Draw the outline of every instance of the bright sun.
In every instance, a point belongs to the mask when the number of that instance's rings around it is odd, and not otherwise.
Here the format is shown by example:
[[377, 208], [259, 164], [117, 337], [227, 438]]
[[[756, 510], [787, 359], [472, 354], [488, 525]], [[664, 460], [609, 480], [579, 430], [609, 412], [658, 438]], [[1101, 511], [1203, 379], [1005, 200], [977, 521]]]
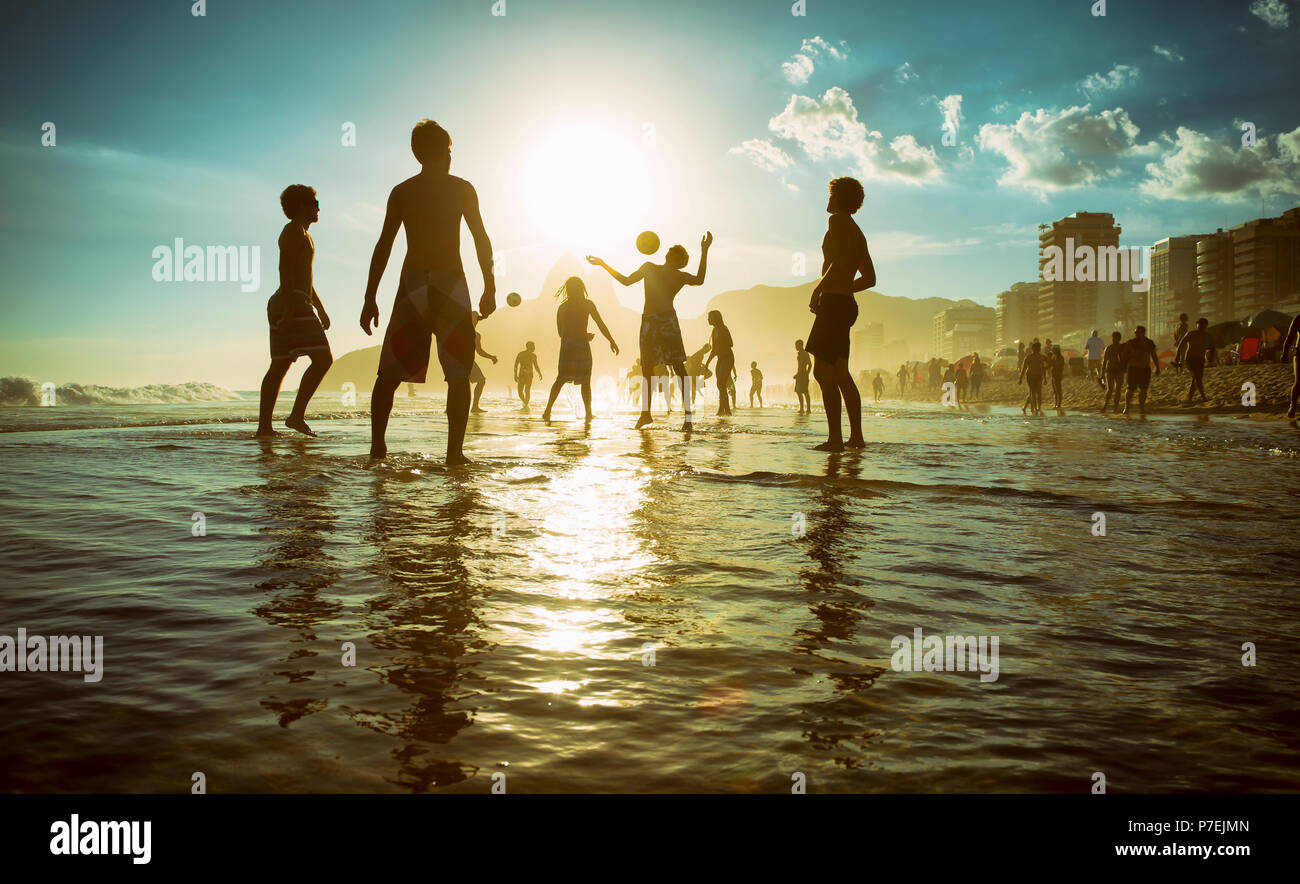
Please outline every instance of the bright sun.
[[642, 146], [595, 124], [583, 122], [554, 128], [526, 148], [521, 189], [528, 221], [535, 237], [583, 254], [616, 238], [630, 237], [639, 232], [650, 207], [650, 178]]

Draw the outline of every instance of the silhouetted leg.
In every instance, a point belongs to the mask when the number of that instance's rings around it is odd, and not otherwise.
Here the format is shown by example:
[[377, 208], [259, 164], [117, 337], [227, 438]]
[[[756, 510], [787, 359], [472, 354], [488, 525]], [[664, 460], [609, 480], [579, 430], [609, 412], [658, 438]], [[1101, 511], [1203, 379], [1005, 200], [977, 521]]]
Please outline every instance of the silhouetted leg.
[[472, 410], [476, 413], [483, 412], [479, 404], [482, 393], [485, 387], [485, 380], [477, 383], [474, 388], [474, 392]]
[[1288, 413], [1288, 418], [1295, 418], [1297, 411], [1297, 405], [1300, 400], [1300, 351], [1293, 359], [1294, 382], [1291, 390], [1290, 401], [1290, 405]]
[[669, 387], [680, 385], [680, 391], [683, 403], [684, 419], [682, 430], [688, 432], [692, 429], [693, 405], [687, 389], [688, 377], [683, 363], [676, 363], [673, 367], [676, 382]]
[[841, 390], [837, 380], [835, 366], [818, 357], [814, 361], [813, 374], [821, 389], [828, 428], [828, 438], [826, 442], [816, 446], [814, 450], [833, 451], [843, 451], [841, 420]]
[[557, 379], [553, 383], [543, 415], [543, 420], [548, 421], [551, 419], [551, 414], [553, 406], [564, 385], [564, 380]]
[[277, 435], [272, 425], [274, 405], [277, 398], [284, 378], [292, 364], [290, 360], [284, 359], [272, 360], [262, 382], [259, 407], [259, 422], [256, 436], [264, 436]]
[[285, 422], [287, 427], [310, 436], [316, 435], [305, 422], [305, 411], [307, 406], [333, 361], [332, 355], [326, 352], [312, 354], [311, 363], [303, 374], [290, 416]]
[[448, 426], [448, 438], [446, 464], [451, 465], [471, 463], [463, 454], [463, 445], [470, 406], [470, 387], [468, 379], [448, 380], [447, 412]]
[[[847, 444], [850, 447], [865, 447], [865, 443], [862, 433], [862, 411], [860, 394], [849, 371], [847, 357], [837, 361], [835, 365], [837, 385], [845, 407], [850, 428], [850, 437]], [[836, 419], [837, 429], [839, 421], [837, 413]]]
[[[651, 406], [651, 398], [653, 394], [653, 389], [651, 381], [651, 376], [648, 372], [643, 374], [643, 384], [640, 393], [642, 408], [640, 415], [636, 423], [635, 428], [640, 428], [652, 422], [652, 418], [650, 410]], [[643, 365], [645, 364], [643, 356]]]
[[372, 432], [371, 449], [371, 459], [382, 459], [387, 453], [385, 439], [386, 429], [393, 404], [394, 393], [400, 384], [399, 379], [388, 379], [378, 376], [372, 390], [371, 407], [371, 428]]
[[585, 417], [586, 420], [591, 420], [593, 416], [591, 405], [591, 386], [589, 381], [585, 381], [580, 385], [582, 401], [584, 405]]

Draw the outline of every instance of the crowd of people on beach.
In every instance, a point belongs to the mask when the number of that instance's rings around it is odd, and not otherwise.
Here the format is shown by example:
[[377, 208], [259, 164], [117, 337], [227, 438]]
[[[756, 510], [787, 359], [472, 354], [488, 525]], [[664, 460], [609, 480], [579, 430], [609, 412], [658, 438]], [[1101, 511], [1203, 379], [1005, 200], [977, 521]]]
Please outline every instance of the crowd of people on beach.
[[[462, 447], [469, 413], [482, 411], [480, 402], [486, 380], [474, 357], [499, 361], [484, 349], [478, 325], [496, 310], [492, 247], [480, 213], [477, 194], [469, 182], [450, 174], [452, 138], [438, 123], [425, 118], [413, 127], [410, 145], [422, 171], [393, 187], [370, 266], [359, 323], [368, 336], [380, 321], [377, 292], [399, 230], [405, 229], [407, 248], [371, 394], [371, 459], [386, 457], [385, 433], [398, 386], [424, 382], [435, 351], [447, 385], [447, 463], [467, 463]], [[813, 318], [807, 338], [796, 341], [795, 389], [801, 414], [810, 414], [809, 374], [819, 383], [828, 435], [815, 451], [863, 448], [860, 393], [848, 367], [850, 331], [859, 313], [855, 295], [876, 285], [876, 274], [864, 235], [852, 217], [865, 201], [862, 184], [852, 177], [829, 181], [822, 269], [808, 302]], [[719, 417], [730, 415], [737, 406], [735, 344], [719, 310], [709, 311], [710, 340], [688, 357], [673, 300], [684, 287], [704, 284], [712, 233], [704, 233], [697, 270], [688, 273], [689, 254], [681, 244], [668, 247], [662, 263], [648, 261], [625, 275], [594, 254], [586, 259], [624, 286], [643, 285], [644, 300], [633, 379], [639, 413], [635, 429], [652, 424], [651, 393], [658, 387], [668, 400], [679, 390], [685, 418], [681, 431], [692, 432], [695, 397], [702, 378], [717, 377]], [[272, 413], [284, 377], [297, 357], [310, 358], [285, 425], [302, 434], [315, 435], [305, 420], [306, 408], [333, 360], [326, 335], [331, 323], [313, 283], [314, 244], [307, 229], [320, 218], [320, 202], [314, 188], [294, 183], [281, 192], [281, 210], [289, 220], [278, 238], [280, 286], [267, 302], [271, 364], [262, 382], [257, 436], [273, 436]], [[546, 422], [565, 383], [580, 386], [586, 418], [591, 420], [592, 321], [616, 356], [620, 350], [580, 277], [573, 276], [557, 292], [556, 330], [561, 343], [558, 364], [543, 415]], [[1156, 345], [1138, 325], [1129, 341], [1115, 331], [1108, 346], [1094, 330], [1086, 345], [1088, 373], [1104, 391], [1103, 412], [1124, 393], [1124, 414], [1129, 413], [1135, 393], [1143, 414], [1153, 371], [1162, 370]], [[948, 365], [934, 358], [923, 366], [903, 364], [896, 374], [901, 396], [910, 382], [950, 391], [955, 405], [978, 399], [990, 370], [977, 352]], [[1021, 412], [1042, 415], [1044, 382], [1050, 380], [1055, 409], [1061, 410], [1066, 360], [1058, 343], [1019, 342], [1016, 381], [1029, 389]], [[1204, 403], [1203, 371], [1216, 352], [1204, 318], [1192, 330], [1184, 313], [1175, 336], [1174, 366], [1190, 372], [1188, 403], [1198, 394]], [[461, 222], [469, 227], [485, 286], [476, 310], [472, 309], [460, 254]], [[534, 377], [543, 378], [533, 341], [515, 357], [513, 376], [519, 400], [528, 407]], [[749, 403], [763, 405], [763, 373], [752, 361]], [[648, 232], [638, 237], [638, 247], [647, 255], [659, 250], [658, 236]], [[1282, 358], [1300, 336], [1299, 316], [1283, 340]], [[1300, 352], [1288, 416], [1294, 417], [1300, 393]], [[876, 402], [884, 395], [884, 379], [878, 371], [870, 381]], [[842, 418], [847, 416], [850, 433], [843, 439]]]
[[[380, 321], [377, 293], [398, 231], [404, 229], [408, 249], [399, 274], [397, 294], [383, 340], [371, 402], [371, 459], [386, 457], [385, 436], [396, 390], [402, 384], [424, 383], [434, 348], [447, 385], [447, 464], [468, 463], [462, 450], [469, 412], [479, 410], [485, 379], [474, 358], [498, 359], [484, 349], [478, 324], [496, 310], [492, 247], [480, 213], [477, 194], [469, 182], [450, 174], [452, 137], [435, 121], [424, 119], [412, 129], [410, 147], [422, 171], [393, 187], [372, 259], [359, 323], [368, 336]], [[877, 279], [864, 236], [852, 217], [865, 201], [862, 184], [844, 176], [830, 181], [821, 275], [813, 289], [809, 307], [814, 316], [806, 342], [797, 341], [796, 384], [801, 413], [809, 413], [808, 373], [820, 384], [827, 423], [827, 439], [815, 450], [830, 451], [866, 447], [861, 428], [861, 398], [848, 368], [850, 330], [857, 317], [856, 293], [873, 287]], [[315, 435], [305, 420], [306, 408], [333, 360], [326, 334], [331, 323], [313, 283], [314, 243], [307, 229], [320, 218], [320, 204], [315, 188], [295, 183], [281, 192], [281, 208], [288, 221], [278, 239], [280, 286], [267, 302], [271, 363], [261, 385], [258, 437], [274, 436], [273, 409], [283, 380], [295, 359], [310, 358], [285, 425], [302, 434]], [[670, 246], [662, 263], [647, 262], [625, 275], [596, 255], [586, 259], [624, 286], [643, 284], [644, 305], [638, 339], [641, 380], [637, 429], [652, 424], [650, 395], [657, 366], [667, 366], [680, 390], [686, 434], [693, 430], [695, 382], [716, 359], [720, 417], [736, 406], [734, 342], [718, 310], [709, 312], [710, 342], [691, 357], [691, 375], [673, 300], [683, 287], [704, 284], [712, 233], [704, 233], [697, 272], [686, 272], [690, 257], [683, 245]], [[542, 419], [550, 420], [553, 404], [566, 382], [580, 385], [587, 418], [591, 419], [592, 321], [617, 356], [619, 350], [580, 277], [574, 276], [557, 293], [558, 367]], [[459, 249], [462, 220], [471, 233], [484, 284], [477, 310], [472, 309]], [[532, 342], [515, 359], [514, 377], [519, 397], [527, 405], [534, 375], [542, 377]], [[763, 374], [751, 361], [750, 404], [763, 402]], [[842, 411], [847, 411], [850, 438], [842, 438]]]

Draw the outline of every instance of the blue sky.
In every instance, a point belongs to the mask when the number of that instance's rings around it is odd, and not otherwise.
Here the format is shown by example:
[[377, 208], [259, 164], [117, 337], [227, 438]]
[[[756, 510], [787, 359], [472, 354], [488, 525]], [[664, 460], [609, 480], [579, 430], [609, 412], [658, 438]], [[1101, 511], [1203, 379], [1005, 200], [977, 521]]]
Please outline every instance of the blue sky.
[[[244, 389], [255, 386], [266, 361], [265, 300], [274, 289], [280, 189], [300, 181], [320, 190], [316, 285], [335, 322], [330, 336], [336, 353], [373, 343], [356, 325], [369, 259], [389, 188], [418, 169], [407, 147], [409, 128], [421, 116], [438, 119], [454, 136], [453, 171], [475, 183], [493, 245], [506, 257], [501, 289], [532, 297], [559, 254], [597, 252], [619, 267], [638, 264], [632, 237], [646, 227], [688, 247], [694, 263], [704, 229], [716, 234], [707, 284], [680, 299], [681, 313], [693, 316], [716, 292], [758, 284], [793, 285], [796, 252], [817, 272], [827, 179], [844, 173], [862, 176], [869, 198], [860, 215], [886, 295], [967, 297], [990, 305], [999, 290], [1035, 275], [1035, 227], [1078, 210], [1115, 212], [1126, 245], [1227, 226], [1300, 204], [1300, 109], [1295, 98], [1300, 51], [1300, 3], [1290, 0], [1155, 3], [1109, 0], [1104, 18], [1091, 15], [1091, 2], [909, 3], [893, 6], [808, 0], [806, 16], [793, 16], [788, 2], [506, 2], [506, 16], [493, 16], [491, 0], [452, 3], [210, 0], [203, 18], [176, 2], [7, 4], [0, 62], [8, 92], [0, 117], [0, 291], [6, 318], [0, 334], [0, 375], [119, 385], [204, 380]], [[237, 283], [163, 283], [152, 280], [153, 249], [180, 236], [189, 244], [261, 247], [261, 290], [245, 293]], [[381, 309], [389, 309], [401, 244], [381, 287]], [[56, 123], [56, 146], [40, 144], [45, 121]], [[1254, 123], [1259, 144], [1241, 146], [1244, 122]], [[356, 125], [356, 147], [340, 143], [345, 121]], [[954, 145], [943, 144], [945, 114], [956, 124]], [[596, 169], [585, 189], [564, 177]], [[471, 288], [480, 284], [466, 245]]]

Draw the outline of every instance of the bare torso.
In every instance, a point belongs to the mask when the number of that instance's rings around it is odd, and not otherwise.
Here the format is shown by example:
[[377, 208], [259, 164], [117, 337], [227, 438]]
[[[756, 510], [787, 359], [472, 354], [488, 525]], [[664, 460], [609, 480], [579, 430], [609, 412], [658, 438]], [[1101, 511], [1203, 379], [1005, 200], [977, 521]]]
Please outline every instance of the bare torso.
[[393, 188], [392, 196], [398, 207], [407, 242], [407, 253], [403, 263], [403, 270], [438, 270], [463, 273], [460, 251], [460, 230], [469, 188], [467, 181], [451, 175], [423, 171]]
[[280, 291], [302, 291], [310, 297], [313, 285], [312, 268], [314, 253], [314, 243], [309, 234], [295, 222], [290, 222], [284, 227], [278, 240]]

